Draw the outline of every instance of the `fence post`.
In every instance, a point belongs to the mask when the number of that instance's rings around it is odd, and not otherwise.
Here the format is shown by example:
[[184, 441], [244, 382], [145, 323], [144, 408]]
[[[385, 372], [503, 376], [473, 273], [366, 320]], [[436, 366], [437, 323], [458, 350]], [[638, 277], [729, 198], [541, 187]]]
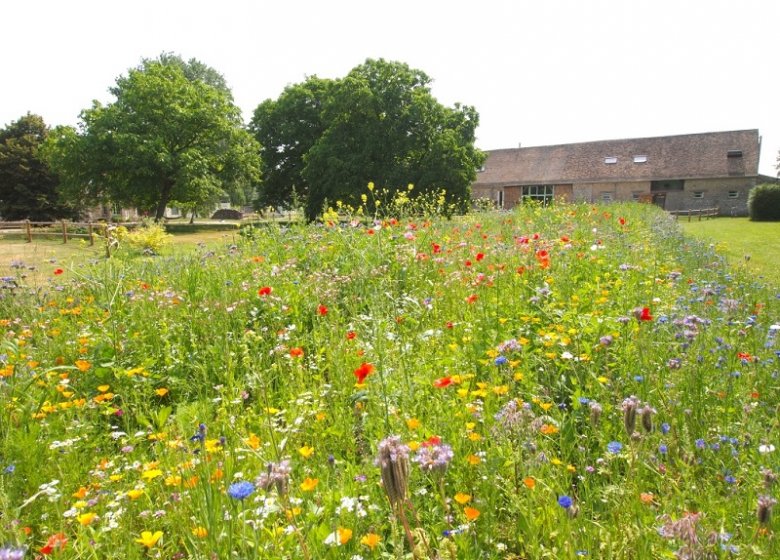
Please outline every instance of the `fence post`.
[[63, 243], [66, 244], [67, 242], [67, 228], [65, 220], [64, 219], [61, 221], [62, 225]]
[[90, 246], [94, 246], [93, 226], [93, 225], [90, 221], [88, 224], [88, 232], [90, 244]]
[[30, 221], [28, 218], [26, 221], [25, 219], [25, 225], [27, 240], [28, 244], [32, 242], [32, 235]]

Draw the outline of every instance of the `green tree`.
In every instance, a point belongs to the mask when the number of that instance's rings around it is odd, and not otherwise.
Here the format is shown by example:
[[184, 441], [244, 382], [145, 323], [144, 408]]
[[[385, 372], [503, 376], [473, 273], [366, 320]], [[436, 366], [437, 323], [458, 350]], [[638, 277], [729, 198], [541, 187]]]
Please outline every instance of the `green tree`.
[[156, 220], [161, 219], [168, 205], [202, 206], [228, 195], [239, 201], [251, 197], [260, 169], [259, 146], [249, 133], [243, 129], [239, 109], [234, 105], [229, 91], [217, 73], [196, 61], [184, 62], [178, 57], [165, 54], [155, 60], [144, 60], [140, 66], [119, 77], [110, 91], [117, 99], [106, 107], [94, 101], [92, 107], [82, 112], [79, 129], [64, 127], [54, 130], [45, 152], [47, 159], [60, 176], [63, 184], [73, 198], [110, 201], [152, 212]]
[[266, 101], [256, 109], [251, 129], [263, 144], [267, 188], [281, 199], [288, 198], [293, 189], [305, 199], [307, 219], [314, 219], [320, 212], [325, 202], [339, 200], [356, 206], [369, 181], [391, 190], [405, 189], [409, 183], [415, 184], [414, 195], [423, 195], [435, 190], [446, 189], [448, 203], [457, 202], [464, 208], [470, 197], [470, 187], [485, 156], [474, 145], [478, 114], [473, 107], [457, 105], [451, 108], [442, 105], [432, 96], [429, 86], [431, 80], [426, 74], [403, 63], [369, 59], [341, 79], [330, 82], [308, 80], [302, 84], [288, 87], [277, 101]]
[[60, 199], [58, 189], [59, 182], [57, 177], [39, 155], [39, 148], [50, 132], [42, 117], [28, 113], [0, 131], [0, 215], [4, 219], [11, 220], [30, 219], [36, 221], [49, 221], [61, 218], [69, 218], [75, 215], [75, 210]]
[[258, 207], [273, 206], [290, 207], [295, 197], [305, 200], [309, 195], [309, 183], [303, 178], [304, 158], [324, 132], [323, 107], [334, 84], [333, 80], [322, 79], [312, 76], [302, 83], [288, 86], [276, 101], [269, 99], [258, 105], [248, 128], [261, 146], [261, 156], [263, 163], [263, 178], [257, 201]]

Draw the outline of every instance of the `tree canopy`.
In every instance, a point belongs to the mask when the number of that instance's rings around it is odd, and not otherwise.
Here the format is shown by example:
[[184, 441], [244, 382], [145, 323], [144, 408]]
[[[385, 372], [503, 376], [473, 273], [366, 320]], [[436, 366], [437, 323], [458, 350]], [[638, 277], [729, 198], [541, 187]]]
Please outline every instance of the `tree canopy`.
[[312, 219], [320, 213], [325, 202], [339, 200], [356, 205], [367, 184], [373, 182], [391, 190], [404, 189], [412, 182], [418, 195], [445, 188], [448, 201], [465, 204], [470, 196], [470, 187], [485, 155], [474, 147], [478, 115], [474, 107], [457, 105], [451, 108], [442, 105], [432, 95], [429, 88], [430, 79], [426, 74], [403, 63], [369, 59], [340, 80], [308, 79], [303, 83], [288, 87], [277, 100], [266, 100], [256, 110], [249, 128], [263, 147], [263, 157], [266, 164], [261, 199], [276, 203], [289, 201], [293, 190], [304, 197], [307, 218]]
[[88, 198], [135, 206], [142, 210], [153, 212], [156, 220], [163, 217], [166, 205], [177, 204], [190, 208], [213, 202], [229, 194], [235, 202], [245, 202], [259, 178], [260, 162], [258, 144], [243, 128], [239, 109], [233, 104], [231, 95], [220, 75], [198, 61], [185, 62], [174, 55], [164, 54], [155, 60], [144, 60], [140, 66], [119, 77], [110, 91], [117, 99], [106, 107], [97, 102], [82, 112], [80, 128], [60, 127], [54, 130], [46, 147], [46, 156], [51, 165], [60, 175], [63, 185], [73, 198]]
[[0, 215], [3, 219], [10, 220], [30, 219], [36, 221], [51, 221], [56, 219], [74, 216], [75, 210], [60, 199], [58, 188], [59, 182], [57, 177], [39, 155], [39, 149], [50, 132], [42, 117], [29, 113], [0, 130]]

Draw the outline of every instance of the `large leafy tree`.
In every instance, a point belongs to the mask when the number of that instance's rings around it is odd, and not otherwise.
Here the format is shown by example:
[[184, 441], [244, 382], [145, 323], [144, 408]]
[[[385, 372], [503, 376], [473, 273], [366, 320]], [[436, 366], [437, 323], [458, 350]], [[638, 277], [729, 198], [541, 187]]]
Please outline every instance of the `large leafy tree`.
[[309, 182], [303, 177], [304, 157], [325, 131], [325, 124], [323, 120], [323, 107], [334, 85], [334, 81], [315, 77], [308, 77], [305, 82], [287, 87], [278, 99], [265, 101], [256, 108], [249, 129], [261, 145], [261, 156], [263, 163], [263, 180], [258, 198], [258, 205], [290, 207], [296, 197], [306, 201], [309, 195]]
[[29, 113], [0, 130], [0, 215], [4, 219], [11, 220], [30, 219], [36, 221], [46, 221], [75, 216], [75, 210], [60, 199], [58, 188], [59, 182], [57, 177], [39, 155], [39, 148], [49, 135], [49, 129], [41, 116]]
[[369, 181], [392, 190], [404, 188], [413, 182], [417, 194], [445, 188], [449, 202], [466, 203], [470, 196], [470, 186], [476, 176], [476, 169], [484, 162], [484, 154], [474, 147], [478, 115], [473, 107], [457, 105], [451, 108], [442, 105], [431, 95], [428, 75], [403, 63], [369, 59], [341, 79], [327, 82], [310, 80], [299, 85], [288, 87], [278, 100], [263, 102], [255, 112], [251, 129], [263, 145], [267, 196], [284, 200], [293, 189], [304, 194], [308, 219], [316, 218], [326, 201], [340, 200], [356, 204]]
[[259, 144], [243, 128], [239, 111], [222, 79], [215, 71], [196, 61], [185, 62], [177, 56], [165, 54], [154, 60], [144, 60], [140, 66], [119, 77], [111, 92], [117, 99], [106, 107], [97, 102], [81, 114], [81, 123], [78, 130], [66, 127], [55, 129], [46, 147], [46, 156], [72, 197], [106, 200], [152, 212], [157, 220], [163, 217], [166, 206], [177, 204], [189, 207], [201, 206], [229, 195], [236, 202], [246, 201], [260, 176]]

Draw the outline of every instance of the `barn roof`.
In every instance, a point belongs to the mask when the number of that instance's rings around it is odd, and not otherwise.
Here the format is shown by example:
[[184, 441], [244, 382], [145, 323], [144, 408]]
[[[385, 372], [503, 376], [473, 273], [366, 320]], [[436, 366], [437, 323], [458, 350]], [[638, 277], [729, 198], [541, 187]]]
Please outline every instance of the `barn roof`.
[[583, 183], [733, 177], [758, 175], [760, 140], [757, 129], [703, 133], [658, 137], [611, 140], [487, 151], [488, 156], [483, 170], [478, 174], [474, 186], [501, 186], [531, 184]]

